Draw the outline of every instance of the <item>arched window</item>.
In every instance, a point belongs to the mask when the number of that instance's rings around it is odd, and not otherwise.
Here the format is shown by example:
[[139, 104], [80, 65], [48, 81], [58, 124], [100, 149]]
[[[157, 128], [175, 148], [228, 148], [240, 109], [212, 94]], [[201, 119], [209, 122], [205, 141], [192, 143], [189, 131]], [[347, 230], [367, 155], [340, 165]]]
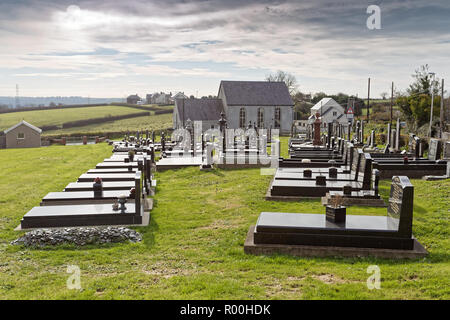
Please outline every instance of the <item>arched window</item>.
[[281, 122], [281, 111], [279, 107], [276, 107], [275, 110], [274, 127], [276, 128], [280, 128]]
[[262, 128], [264, 125], [264, 112], [263, 108], [259, 108], [258, 111], [257, 126], [258, 128]]
[[245, 108], [240, 108], [239, 119], [239, 127], [241, 128], [245, 128], [246, 124], [246, 112]]

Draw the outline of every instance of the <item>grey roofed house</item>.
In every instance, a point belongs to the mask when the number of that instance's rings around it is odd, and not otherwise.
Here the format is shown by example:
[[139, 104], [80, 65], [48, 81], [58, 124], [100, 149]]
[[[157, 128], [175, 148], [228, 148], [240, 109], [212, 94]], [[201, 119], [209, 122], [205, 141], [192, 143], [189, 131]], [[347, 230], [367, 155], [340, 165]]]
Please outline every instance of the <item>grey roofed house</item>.
[[42, 130], [39, 128], [23, 120], [3, 132], [5, 133], [0, 137], [0, 148], [24, 148], [41, 147], [41, 136]]
[[4, 131], [5, 134], [10, 133], [8, 132], [12, 131], [18, 127], [22, 125], [24, 125], [35, 131], [40, 134], [41, 132], [42, 134], [42, 129], [39, 128], [29, 123], [24, 120], [21, 121], [15, 125]]
[[258, 128], [277, 129], [283, 134], [289, 133], [291, 131], [293, 119], [293, 102], [285, 82], [253, 81], [221, 81], [218, 94], [218, 98], [184, 99], [176, 100], [173, 116], [173, 128], [180, 128], [185, 126], [187, 119], [194, 121], [203, 121], [203, 130], [209, 129], [212, 125], [216, 126], [222, 111], [225, 113], [227, 121], [227, 127], [231, 129], [246, 128], [250, 122]]
[[223, 111], [223, 104], [221, 99], [214, 98], [214, 99], [207, 98], [197, 99], [175, 99], [175, 106], [173, 116], [173, 125], [174, 129], [181, 128], [185, 127], [187, 120], [196, 121], [202, 121], [203, 125], [203, 130], [209, 129], [213, 125], [217, 125], [218, 120], [220, 119], [220, 115]]
[[219, 89], [219, 93], [223, 90], [227, 105], [230, 106], [236, 105], [241, 106], [293, 106], [294, 104], [288, 89], [284, 82], [254, 81], [221, 81]]

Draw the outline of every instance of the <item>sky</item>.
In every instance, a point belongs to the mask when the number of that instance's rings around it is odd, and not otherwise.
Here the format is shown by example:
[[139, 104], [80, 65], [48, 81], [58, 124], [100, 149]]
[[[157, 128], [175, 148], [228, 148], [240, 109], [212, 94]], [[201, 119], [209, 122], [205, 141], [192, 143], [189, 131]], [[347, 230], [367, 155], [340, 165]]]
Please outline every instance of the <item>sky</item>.
[[[450, 0], [400, 0], [396, 1], [332, 0], [299, 1], [175, 0], [71, 0], [0, 0], [0, 96], [15, 96], [18, 83], [21, 96], [58, 96], [123, 97], [135, 93], [145, 97], [146, 93], [182, 91], [193, 96], [216, 95], [221, 80], [264, 80], [266, 76], [280, 69], [296, 76], [299, 90], [306, 93], [323, 92], [333, 94], [341, 92], [367, 98], [367, 79], [371, 77], [371, 97], [378, 97], [383, 92], [389, 92], [393, 80], [396, 90], [406, 90], [414, 70], [426, 63], [437, 77], [450, 79]], [[381, 29], [369, 29], [366, 22], [373, 12], [367, 10], [371, 4], [380, 7]]]

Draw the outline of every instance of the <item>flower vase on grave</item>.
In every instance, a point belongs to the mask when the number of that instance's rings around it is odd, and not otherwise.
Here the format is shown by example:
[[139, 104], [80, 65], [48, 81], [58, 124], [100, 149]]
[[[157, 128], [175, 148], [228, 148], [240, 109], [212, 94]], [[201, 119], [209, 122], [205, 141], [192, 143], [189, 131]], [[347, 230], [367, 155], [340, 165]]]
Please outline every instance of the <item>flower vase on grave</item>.
[[135, 188], [131, 188], [130, 191], [130, 197], [131, 199], [135, 199], [136, 195], [136, 190]]
[[94, 197], [101, 197], [103, 193], [103, 189], [102, 180], [100, 177], [98, 177], [94, 179], [93, 188], [94, 193]]
[[127, 202], [127, 196], [125, 194], [121, 194], [118, 198], [118, 202], [120, 205], [119, 210], [120, 208], [121, 212], [125, 212], [126, 211], [126, 207], [125, 205]]
[[335, 223], [345, 223], [346, 221], [346, 208], [347, 207], [343, 206], [336, 207], [328, 205], [326, 207], [326, 220]]
[[343, 197], [339, 195], [334, 195], [329, 202], [330, 204], [326, 206], [326, 220], [335, 223], [345, 223], [346, 219], [346, 207], [342, 205], [343, 201]]
[[406, 155], [403, 159], [403, 163], [406, 164], [408, 164], [408, 158]]

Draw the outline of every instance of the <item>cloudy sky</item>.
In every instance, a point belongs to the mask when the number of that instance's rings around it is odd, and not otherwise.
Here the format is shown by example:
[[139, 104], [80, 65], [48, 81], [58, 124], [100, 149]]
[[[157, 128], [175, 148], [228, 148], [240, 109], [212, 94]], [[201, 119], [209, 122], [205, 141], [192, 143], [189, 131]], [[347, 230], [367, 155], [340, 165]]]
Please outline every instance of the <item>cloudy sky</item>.
[[[262, 80], [270, 73], [281, 70], [295, 74], [302, 92], [324, 91], [328, 93], [342, 92], [367, 96], [367, 78], [372, 77], [372, 91], [374, 96], [390, 90], [390, 82], [394, 80], [397, 89], [404, 90], [410, 81], [414, 69], [427, 62], [439, 78], [450, 78], [450, 0], [393, 0], [389, 1], [341, 0], [289, 1], [185, 0], [72, 0], [0, 0], [0, 96], [15, 96], [15, 85], [19, 83], [21, 96], [63, 96], [76, 95], [96, 97], [123, 97], [132, 93], [144, 94], [159, 91], [184, 91], [188, 94], [201, 95], [217, 94], [220, 80]], [[381, 30], [369, 30], [366, 25], [368, 5], [378, 5], [381, 9]]]

